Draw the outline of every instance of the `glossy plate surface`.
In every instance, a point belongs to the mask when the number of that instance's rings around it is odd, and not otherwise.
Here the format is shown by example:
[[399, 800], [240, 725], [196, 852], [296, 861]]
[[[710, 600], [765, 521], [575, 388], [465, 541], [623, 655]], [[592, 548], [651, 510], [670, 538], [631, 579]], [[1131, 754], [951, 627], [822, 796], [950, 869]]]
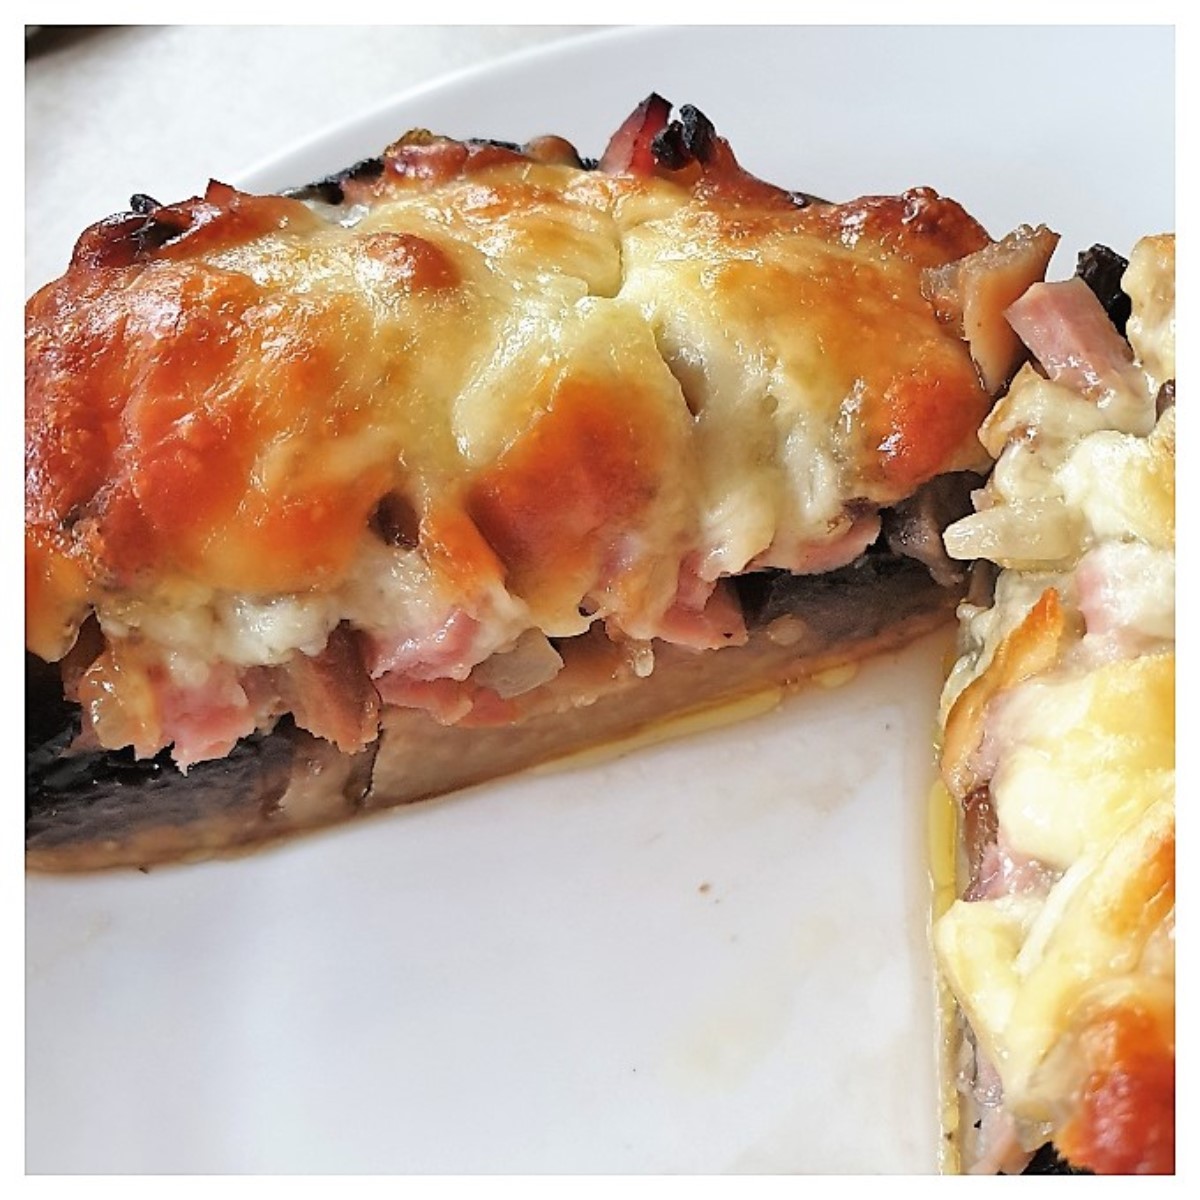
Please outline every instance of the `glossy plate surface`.
[[[840, 689], [815, 688], [766, 713], [602, 763], [535, 773], [230, 861], [89, 878], [30, 878], [27, 893], [27, 1168], [34, 1172], [650, 1172], [927, 1171], [936, 1168], [938, 1140], [925, 832], [933, 723], [946, 637], [873, 662]], [[411, 94], [282, 156], [238, 181], [264, 191], [311, 180], [377, 151], [409, 126], [514, 140], [557, 131], [591, 154], [649, 90], [704, 108], [749, 168], [773, 181], [834, 198], [928, 184], [962, 201], [996, 236], [1021, 221], [1045, 221], [1064, 235], [1052, 273], [1070, 273], [1075, 251], [1102, 240], [1125, 252], [1138, 235], [1173, 227], [1173, 48], [1170, 30], [801, 27], [629, 31], [564, 44]]]

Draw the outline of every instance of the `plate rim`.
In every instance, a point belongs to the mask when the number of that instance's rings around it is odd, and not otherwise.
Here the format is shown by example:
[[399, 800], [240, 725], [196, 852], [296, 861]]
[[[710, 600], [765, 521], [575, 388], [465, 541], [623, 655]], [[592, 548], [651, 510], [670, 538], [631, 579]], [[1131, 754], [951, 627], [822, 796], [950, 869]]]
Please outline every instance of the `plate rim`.
[[538, 63], [541, 59], [554, 58], [602, 43], [639, 39], [651, 33], [660, 34], [670, 27], [658, 25], [635, 26], [619, 25], [567, 36], [468, 65], [392, 93], [381, 101], [357, 110], [348, 116], [334, 119], [295, 138], [279, 149], [248, 164], [235, 173], [235, 183], [239, 186], [263, 188], [261, 177], [270, 177], [289, 161], [319, 145], [381, 117], [392, 110], [423, 101], [462, 86], [470, 86], [480, 79], [500, 75]]

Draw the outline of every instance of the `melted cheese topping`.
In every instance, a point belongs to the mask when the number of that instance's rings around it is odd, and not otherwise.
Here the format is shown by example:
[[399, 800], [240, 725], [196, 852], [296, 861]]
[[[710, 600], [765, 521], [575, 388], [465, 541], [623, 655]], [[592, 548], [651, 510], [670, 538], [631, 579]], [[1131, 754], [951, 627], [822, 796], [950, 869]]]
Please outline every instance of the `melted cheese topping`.
[[[977, 250], [988, 238], [959, 207], [928, 192], [809, 209], [732, 168], [713, 174], [608, 175], [420, 137], [393, 150], [388, 172], [343, 208], [240, 194], [216, 184], [203, 199], [99, 225], [82, 237], [69, 272], [30, 301], [27, 317], [27, 484], [28, 645], [47, 659], [63, 656], [90, 611], [109, 640], [156, 648], [177, 675], [214, 658], [243, 667], [278, 664], [294, 651], [313, 654], [341, 621], [369, 636], [380, 664], [419, 659], [421, 678], [457, 678], [531, 629], [556, 638], [580, 633], [597, 619], [629, 639], [671, 636], [665, 617], [692, 578], [706, 582], [762, 564], [818, 571], [852, 556], [874, 528], [861, 515], [900, 499], [931, 476], [978, 460], [972, 433], [989, 404], [965, 345], [920, 296], [920, 272]], [[381, 503], [412, 514], [411, 535], [385, 545], [374, 528]]]
[[1133, 250], [1123, 284], [1132, 301], [1132, 310], [1128, 325], [1128, 337], [1151, 384], [1156, 387], [1175, 378], [1175, 244], [1173, 235], [1142, 238]]
[[[1129, 329], [1144, 383], [1121, 394], [1088, 398], [1025, 369], [984, 426], [983, 438], [1000, 460], [972, 515], [946, 531], [946, 544], [956, 556], [985, 556], [1003, 565], [991, 607], [961, 606], [963, 654], [951, 672], [941, 703], [947, 750], [942, 772], [960, 793], [987, 783], [1004, 854], [1037, 864], [1037, 884], [954, 902], [935, 923], [935, 942], [942, 968], [982, 1053], [1001, 1078], [1005, 1105], [1027, 1150], [1051, 1138], [1076, 1164], [1103, 1170], [1162, 1169], [1173, 1160], [1174, 1074], [1174, 408], [1155, 419], [1155, 395], [1173, 368], [1173, 242], [1159, 237], [1139, 242], [1124, 280], [1138, 318]], [[1031, 662], [1036, 609], [1052, 593], [1063, 615], [1032, 674], [1009, 670], [1016, 646]], [[987, 704], [970, 703], [990, 679]]]

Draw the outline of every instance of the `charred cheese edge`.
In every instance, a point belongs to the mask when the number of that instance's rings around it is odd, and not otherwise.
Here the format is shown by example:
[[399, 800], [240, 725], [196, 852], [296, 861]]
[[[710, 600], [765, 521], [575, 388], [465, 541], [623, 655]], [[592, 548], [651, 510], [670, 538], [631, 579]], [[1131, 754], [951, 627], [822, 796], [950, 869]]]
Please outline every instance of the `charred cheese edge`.
[[[1174, 952], [1175, 822], [1174, 475], [1175, 408], [1161, 404], [1160, 388], [1174, 377], [1174, 244], [1165, 236], [1144, 239], [1135, 247], [1122, 283], [1134, 306], [1128, 329], [1134, 363], [1115, 362], [1089, 380], [1048, 379], [1025, 367], [985, 424], [982, 437], [999, 460], [973, 514], [947, 530], [946, 545], [958, 556], [988, 558], [1002, 566], [991, 606], [962, 605], [962, 652], [943, 693], [943, 777], [958, 800], [971, 805], [984, 793], [995, 820], [990, 866], [975, 862], [933, 928], [938, 959], [977, 1049], [960, 1082], [986, 1132], [965, 1165], [991, 1172], [1051, 1140], [1074, 1165], [1103, 1173], [1174, 1171]], [[1053, 623], [1040, 618], [1050, 597], [1061, 616]], [[1079, 362], [1092, 358], [1091, 346], [1078, 347]]]

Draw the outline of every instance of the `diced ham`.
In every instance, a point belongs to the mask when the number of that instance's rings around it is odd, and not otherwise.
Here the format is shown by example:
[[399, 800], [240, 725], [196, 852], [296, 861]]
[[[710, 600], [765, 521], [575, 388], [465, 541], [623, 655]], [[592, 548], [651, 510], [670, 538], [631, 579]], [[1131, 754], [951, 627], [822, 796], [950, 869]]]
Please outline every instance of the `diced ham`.
[[357, 643], [347, 630], [335, 628], [322, 652], [314, 657], [295, 652], [283, 666], [243, 668], [220, 660], [193, 670], [172, 672], [164, 661], [142, 654], [123, 644], [106, 647], [76, 679], [73, 689], [84, 710], [83, 744], [97, 743], [110, 747], [132, 745], [139, 757], [148, 758], [170, 745], [172, 758], [183, 771], [197, 762], [226, 756], [240, 739], [272, 725], [281, 712], [292, 711], [297, 725], [351, 753], [360, 749], [378, 735], [379, 698], [365, 671]]
[[696, 571], [694, 562], [689, 560], [681, 568], [675, 601], [662, 617], [659, 625], [658, 636], [671, 643], [697, 650], [705, 650], [745, 644], [748, 636], [742, 612], [731, 586], [725, 580], [709, 581], [702, 579]]
[[1008, 321], [1054, 382], [1068, 386], [1097, 401], [1112, 393], [1145, 391], [1128, 343], [1120, 336], [1097, 298], [1083, 281], [1076, 277], [1066, 281], [1036, 284], [1005, 311]]
[[599, 162], [599, 171], [609, 174], [651, 175], [654, 171], [655, 161], [652, 149], [652, 141], [668, 125], [671, 109], [670, 102], [656, 94], [650, 94], [622, 124], [610, 140]]
[[1084, 618], [1087, 634], [1105, 637], [1121, 632], [1125, 624], [1122, 618], [1120, 585], [1124, 582], [1120, 577], [1114, 579], [1105, 555], [1093, 551], [1081, 558], [1076, 571], [1079, 610]]
[[253, 733], [257, 727], [257, 714], [239, 680], [236, 668], [224, 663], [210, 664], [204, 683], [183, 687], [165, 678], [158, 678], [157, 695], [163, 741], [172, 744], [172, 756], [181, 769], [185, 770], [194, 763], [227, 755], [239, 739]]
[[456, 608], [437, 626], [424, 630], [404, 629], [391, 638], [376, 636], [369, 641], [366, 652], [366, 664], [371, 678], [378, 679], [385, 674], [402, 675], [413, 680], [464, 679], [475, 662], [470, 649], [476, 645], [481, 628], [480, 622], [461, 609]]
[[1089, 643], [1096, 644], [1102, 640], [1108, 657], [1125, 657], [1147, 650], [1154, 642], [1173, 639], [1175, 635], [1175, 577], [1173, 556], [1138, 543], [1105, 543], [1089, 551], [1078, 562], [1075, 575], [1079, 609], [1084, 618]]
[[976, 875], [964, 896], [969, 901], [996, 899], [1005, 896], [1045, 896], [1058, 878], [1058, 873], [1035, 860], [1013, 851], [1001, 836], [985, 848]]
[[835, 570], [854, 561], [878, 538], [881, 527], [881, 518], [876, 512], [854, 520], [844, 532], [824, 542], [815, 543], [811, 541], [789, 544], [778, 540], [748, 564], [747, 570], [778, 568], [797, 574], [819, 574]]

